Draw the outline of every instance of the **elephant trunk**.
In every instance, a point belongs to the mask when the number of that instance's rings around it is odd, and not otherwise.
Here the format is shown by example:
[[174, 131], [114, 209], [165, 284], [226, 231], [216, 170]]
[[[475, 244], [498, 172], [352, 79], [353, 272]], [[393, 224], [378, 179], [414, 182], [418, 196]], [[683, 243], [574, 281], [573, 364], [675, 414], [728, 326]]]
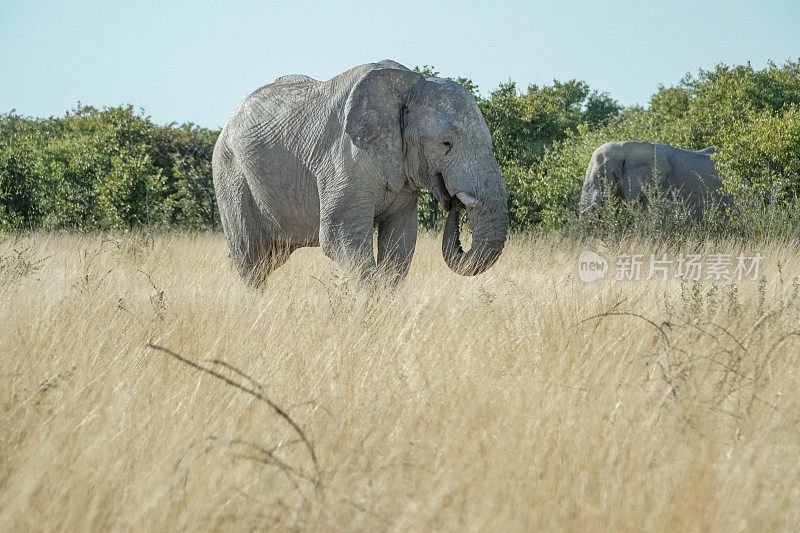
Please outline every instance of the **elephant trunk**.
[[460, 214], [465, 207], [461, 201], [453, 198], [448, 216], [446, 220], [442, 242], [442, 255], [449, 268], [459, 275], [472, 276], [480, 274], [493, 265], [500, 256], [506, 240], [508, 223], [507, 207], [505, 203], [505, 198], [503, 194], [501, 200], [497, 205], [483, 204], [474, 207], [470, 207], [467, 211], [472, 235], [472, 245], [469, 251], [464, 252], [460, 240]]
[[604, 204], [605, 196], [602, 185], [599, 181], [591, 181], [587, 180], [584, 184], [579, 204], [579, 216], [581, 219], [590, 212], [600, 207]]

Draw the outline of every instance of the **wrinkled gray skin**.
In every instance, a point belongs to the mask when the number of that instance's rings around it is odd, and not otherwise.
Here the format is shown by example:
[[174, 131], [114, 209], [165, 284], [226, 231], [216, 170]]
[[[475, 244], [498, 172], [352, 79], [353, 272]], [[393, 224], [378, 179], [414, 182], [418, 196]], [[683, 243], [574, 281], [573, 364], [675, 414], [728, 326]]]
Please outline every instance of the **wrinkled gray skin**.
[[726, 199], [721, 193], [722, 182], [710, 156], [716, 151], [713, 146], [700, 151], [689, 151], [663, 144], [640, 141], [608, 142], [594, 151], [585, 175], [580, 202], [580, 216], [604, 203], [606, 191], [605, 179], [609, 191], [620, 199], [646, 201], [646, 190], [651, 187], [657, 187], [668, 194], [675, 192], [677, 197], [686, 202], [695, 217], [699, 217], [705, 208], [712, 204], [723, 205]]
[[[231, 255], [243, 280], [256, 285], [299, 247], [320, 245], [327, 256], [368, 279], [380, 270], [395, 280], [403, 278], [409, 269], [417, 236], [417, 199], [420, 189], [430, 190], [449, 213], [443, 240], [443, 257], [450, 268], [461, 275], [474, 275], [483, 272], [499, 258], [507, 235], [507, 194], [492, 150], [490, 134], [472, 94], [455, 81], [420, 75], [390, 60], [359, 66], [322, 83], [302, 75], [285, 76], [255, 91], [239, 104], [217, 140], [213, 156], [213, 176], [223, 228]], [[465, 252], [460, 248], [459, 213], [467, 211], [473, 238], [471, 250]], [[378, 229], [376, 262], [373, 246], [374, 227]]]

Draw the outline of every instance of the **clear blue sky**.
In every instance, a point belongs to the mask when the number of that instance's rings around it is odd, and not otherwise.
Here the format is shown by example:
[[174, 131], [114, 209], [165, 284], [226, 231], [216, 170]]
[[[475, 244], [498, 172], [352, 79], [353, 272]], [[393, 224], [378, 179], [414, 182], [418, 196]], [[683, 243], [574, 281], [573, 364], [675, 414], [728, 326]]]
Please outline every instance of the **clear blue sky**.
[[409, 66], [432, 64], [445, 75], [472, 77], [484, 94], [510, 78], [523, 86], [576, 78], [628, 105], [646, 103], [659, 84], [674, 85], [684, 74], [722, 62], [735, 65], [749, 61], [760, 69], [771, 59], [779, 63], [800, 57], [800, 1], [571, 0], [490, 2], [473, 0], [435, 2], [249, 1], [86, 1], [0, 0], [0, 113], [16, 109], [18, 113], [35, 116], [61, 115], [79, 102], [97, 106], [131, 103], [160, 123], [191, 121], [206, 127], [222, 127], [236, 103], [249, 92], [283, 74], [302, 73], [323, 80], [356, 65], [389, 57]]

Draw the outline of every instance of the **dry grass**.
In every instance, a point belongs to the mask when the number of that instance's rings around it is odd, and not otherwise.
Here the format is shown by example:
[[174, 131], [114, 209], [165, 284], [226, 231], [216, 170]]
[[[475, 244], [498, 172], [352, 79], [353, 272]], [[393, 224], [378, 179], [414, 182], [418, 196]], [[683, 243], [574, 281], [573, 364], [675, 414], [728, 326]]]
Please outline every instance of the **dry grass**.
[[[127, 236], [114, 243], [95, 236], [36, 234], [0, 244], [0, 530], [219, 529], [383, 530], [584, 529], [796, 530], [800, 525], [800, 296], [800, 252], [791, 244], [754, 245], [764, 256], [763, 281], [695, 285], [671, 281], [580, 283], [575, 264], [581, 245], [551, 238], [513, 238], [497, 266], [473, 280], [459, 277], [445, 269], [436, 236], [422, 237], [408, 281], [392, 294], [357, 291], [317, 249], [300, 250], [271, 277], [263, 293], [240, 288], [220, 235], [175, 234], [155, 237]], [[266, 398], [262, 401], [147, 344], [160, 345]], [[701, 249], [736, 252], [734, 245], [702, 244]], [[299, 435], [308, 437], [317, 463]]]

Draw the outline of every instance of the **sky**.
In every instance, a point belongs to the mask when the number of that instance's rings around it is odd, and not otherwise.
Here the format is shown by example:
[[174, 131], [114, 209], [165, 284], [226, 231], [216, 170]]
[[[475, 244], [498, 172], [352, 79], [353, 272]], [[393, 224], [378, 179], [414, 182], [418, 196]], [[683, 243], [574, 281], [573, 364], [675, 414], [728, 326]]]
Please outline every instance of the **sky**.
[[300, 73], [324, 80], [357, 65], [388, 58], [410, 67], [432, 64], [442, 75], [470, 77], [485, 95], [502, 83], [514, 79], [522, 89], [532, 83], [540, 85], [577, 78], [626, 105], [646, 105], [659, 85], [675, 86], [685, 74], [715, 67], [717, 63], [743, 64], [749, 61], [755, 68], [800, 58], [800, 1], [569, 0], [492, 2], [471, 0], [433, 2], [261, 1], [88, 1], [0, 0], [0, 113], [15, 112], [28, 116], [60, 116], [80, 103], [97, 107], [132, 104], [158, 123], [191, 122], [211, 129], [223, 126], [238, 101], [257, 88], [284, 74]]

